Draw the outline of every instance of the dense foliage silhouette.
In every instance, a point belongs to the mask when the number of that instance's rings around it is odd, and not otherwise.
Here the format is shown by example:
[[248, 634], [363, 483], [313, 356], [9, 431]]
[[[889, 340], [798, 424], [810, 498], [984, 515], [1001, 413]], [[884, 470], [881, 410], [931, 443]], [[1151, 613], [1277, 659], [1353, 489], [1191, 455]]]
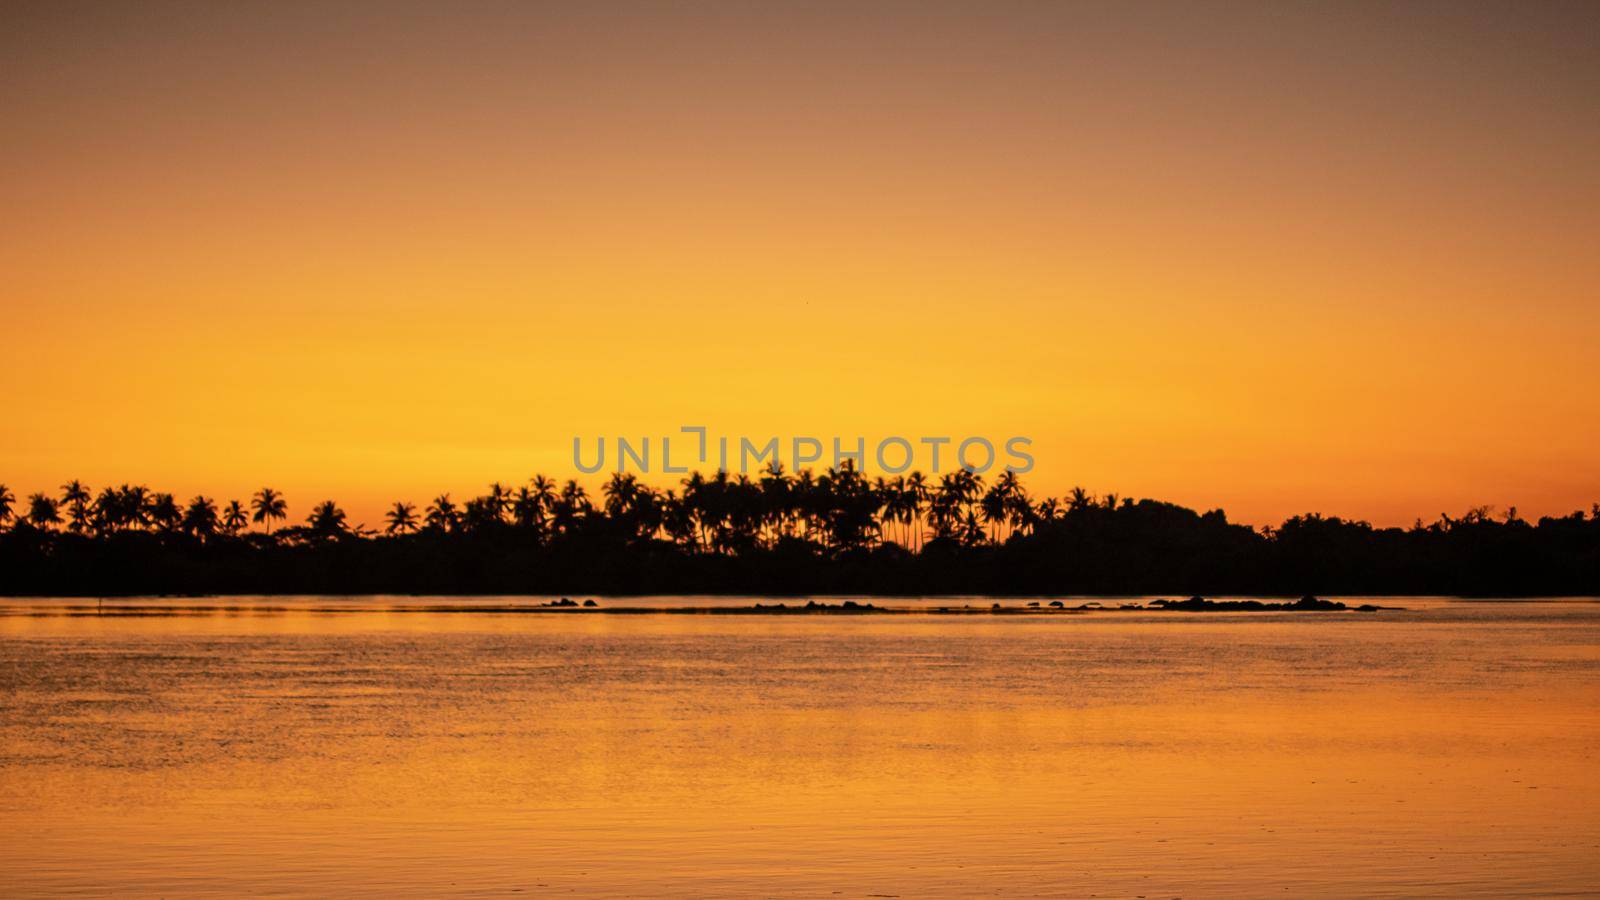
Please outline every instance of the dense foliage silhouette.
[[1600, 508], [1527, 523], [1513, 509], [1496, 518], [1487, 507], [1402, 530], [1309, 513], [1260, 530], [1229, 522], [1221, 509], [1202, 514], [1167, 502], [1092, 495], [1079, 487], [1062, 498], [1033, 499], [1011, 472], [989, 482], [972, 472], [868, 479], [847, 464], [818, 474], [770, 468], [758, 476], [693, 473], [672, 490], [656, 490], [628, 474], [613, 474], [596, 502], [575, 480], [560, 486], [542, 475], [514, 488], [498, 483], [459, 504], [443, 493], [422, 508], [402, 500], [387, 511], [381, 531], [353, 524], [334, 500], [318, 501], [300, 525], [283, 525], [290, 506], [281, 492], [263, 487], [246, 503], [196, 496], [186, 504], [139, 484], [92, 491], [77, 480], [20, 501], [0, 484], [0, 592], [16, 596], [238, 593], [727, 593], [790, 595], [821, 593], [922, 594], [1454, 594], [1468, 596], [1600, 595]]

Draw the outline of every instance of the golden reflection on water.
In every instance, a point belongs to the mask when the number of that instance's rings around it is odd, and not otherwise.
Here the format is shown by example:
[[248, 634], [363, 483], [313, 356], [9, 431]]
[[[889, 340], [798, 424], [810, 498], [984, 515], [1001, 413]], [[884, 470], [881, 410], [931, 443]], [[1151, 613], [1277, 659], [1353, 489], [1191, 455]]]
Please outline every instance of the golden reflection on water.
[[0, 615], [0, 865], [8, 893], [531, 893], [848, 896], [998, 893], [1027, 896], [1446, 895], [1585, 891], [1600, 888], [1600, 612], [1595, 603], [1479, 604], [1432, 602], [1402, 613], [1254, 615], [1106, 613], [1054, 618], [593, 616], [284, 611], [135, 616]]

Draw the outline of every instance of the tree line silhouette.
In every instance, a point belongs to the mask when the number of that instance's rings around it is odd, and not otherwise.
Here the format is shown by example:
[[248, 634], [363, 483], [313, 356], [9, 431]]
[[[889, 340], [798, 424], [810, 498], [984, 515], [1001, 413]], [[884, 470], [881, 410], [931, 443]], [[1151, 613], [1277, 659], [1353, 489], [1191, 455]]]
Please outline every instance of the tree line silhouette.
[[199, 495], [182, 504], [172, 495], [129, 484], [93, 491], [77, 480], [21, 501], [0, 484], [0, 594], [101, 595], [161, 593], [854, 593], [897, 594], [1456, 594], [1469, 596], [1600, 595], [1600, 507], [1529, 523], [1512, 509], [1497, 517], [1487, 507], [1402, 530], [1309, 513], [1260, 530], [1228, 521], [1221, 509], [1202, 513], [1169, 503], [1073, 490], [1063, 497], [1034, 498], [1012, 472], [989, 481], [964, 468], [932, 479], [922, 474], [869, 479], [847, 462], [818, 474], [773, 466], [758, 475], [694, 473], [664, 491], [615, 472], [594, 499], [575, 479], [560, 485], [540, 474], [515, 488], [499, 483], [459, 504], [443, 493], [424, 506], [395, 501], [378, 529], [354, 523], [332, 499], [315, 503], [300, 524], [290, 524], [286, 497], [272, 487], [223, 504]]

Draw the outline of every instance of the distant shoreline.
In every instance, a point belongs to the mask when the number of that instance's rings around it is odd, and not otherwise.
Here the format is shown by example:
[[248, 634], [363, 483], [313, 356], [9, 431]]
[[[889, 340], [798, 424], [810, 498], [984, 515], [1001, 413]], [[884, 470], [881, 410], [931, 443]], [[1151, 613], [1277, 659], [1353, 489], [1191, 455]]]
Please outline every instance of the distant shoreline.
[[[788, 604], [810, 601], [834, 602], [847, 601], [887, 602], [906, 601], [959, 601], [1042, 602], [1059, 601], [1067, 605], [1098, 601], [1105, 605], [1126, 602], [1148, 602], [1153, 593], [1052, 594], [997, 591], [940, 594], [935, 591], [896, 593], [759, 593], [755, 591], [711, 591], [703, 589], [680, 594], [667, 591], [569, 591], [576, 596], [612, 601], [668, 596], [699, 597], [721, 601], [741, 596], [753, 603]], [[141, 599], [180, 601], [210, 597], [256, 597], [279, 599], [286, 597], [316, 597], [333, 601], [368, 601], [382, 597], [441, 597], [471, 601], [500, 597], [509, 601], [544, 601], [558, 595], [547, 591], [351, 591], [193, 591], [166, 593], [151, 591], [46, 594], [0, 589], [0, 601], [92, 601], [123, 602]], [[1600, 594], [1554, 593], [1449, 594], [1438, 591], [1342, 591], [1337, 595], [1348, 601], [1370, 601], [1374, 599], [1434, 599], [1491, 604], [1548, 601], [1581, 601], [1600, 602]], [[1258, 601], [1264, 604], [1285, 604], [1297, 598], [1290, 594], [1228, 593], [1229, 601]]]
[[1512, 509], [1496, 517], [1485, 507], [1400, 530], [1311, 513], [1260, 530], [1229, 521], [1222, 509], [1202, 512], [1162, 501], [1092, 494], [1078, 487], [1060, 497], [1037, 497], [1010, 471], [988, 482], [971, 471], [870, 479], [846, 463], [824, 471], [789, 473], [775, 466], [754, 478], [721, 471], [685, 476], [678, 488], [662, 490], [616, 472], [593, 499], [581, 485], [536, 475], [523, 485], [491, 484], [487, 493], [458, 502], [441, 493], [423, 508], [398, 500], [385, 516], [383, 533], [352, 522], [334, 500], [315, 502], [302, 524], [292, 524], [285, 495], [269, 486], [224, 505], [202, 495], [188, 501], [133, 483], [92, 491], [79, 480], [19, 499], [0, 484], [0, 596], [412, 595], [656, 595], [924, 597], [1207, 596], [1600, 596], [1600, 508], [1527, 522]]
[[1206, 600], [1198, 597], [1187, 600], [1108, 605], [1094, 600], [1069, 606], [1063, 601], [1031, 601], [1021, 605], [995, 602], [988, 605], [886, 606], [852, 600], [835, 603], [808, 601], [803, 604], [761, 603], [733, 606], [606, 606], [591, 598], [580, 602], [568, 598], [536, 604], [459, 605], [443, 604], [411, 605], [399, 604], [360, 606], [318, 605], [135, 603], [81, 603], [39, 608], [35, 614], [15, 606], [11, 615], [144, 617], [240, 613], [264, 614], [281, 613], [330, 614], [361, 613], [547, 615], [870, 616], [877, 615], [996, 616], [1055, 616], [1110, 612], [1374, 612], [1406, 609], [1366, 604], [1355, 606], [1307, 597], [1294, 602], [1265, 602], [1258, 600]]

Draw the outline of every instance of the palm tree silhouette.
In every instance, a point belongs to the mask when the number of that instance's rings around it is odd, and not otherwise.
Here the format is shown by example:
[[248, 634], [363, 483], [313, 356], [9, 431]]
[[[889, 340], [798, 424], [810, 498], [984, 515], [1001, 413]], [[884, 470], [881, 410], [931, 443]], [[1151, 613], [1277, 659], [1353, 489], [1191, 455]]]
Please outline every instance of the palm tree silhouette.
[[121, 521], [122, 496], [119, 490], [108, 487], [99, 493], [91, 505], [90, 513], [92, 526], [97, 534], [107, 534], [118, 530], [125, 524]]
[[556, 499], [555, 486], [553, 481], [541, 474], [535, 474], [528, 485], [519, 490], [512, 508], [513, 519], [516, 524], [533, 532], [536, 539], [543, 539], [546, 530], [547, 514], [552, 511]]
[[1067, 499], [1068, 512], [1074, 512], [1089, 508], [1094, 504], [1094, 496], [1081, 487], [1076, 486], [1071, 489]]
[[1008, 492], [1008, 506], [1010, 511], [1009, 524], [1012, 534], [1022, 531], [1031, 531], [1037, 521], [1036, 512], [1032, 499], [1024, 487], [1018, 482], [1013, 481], [1013, 485]]
[[961, 474], [970, 474], [963, 470], [941, 476], [939, 484], [931, 492], [929, 504], [929, 519], [934, 540], [956, 538], [963, 519], [964, 507], [968, 494], [968, 487]]
[[530, 481], [531, 488], [542, 508], [546, 510], [550, 509], [555, 497], [555, 482], [541, 474], [536, 474]]
[[977, 514], [969, 509], [960, 521], [958, 538], [963, 544], [969, 546], [975, 546], [982, 543], [985, 537], [984, 529], [980, 522]]
[[880, 476], [874, 479], [871, 485], [870, 492], [875, 503], [874, 518], [874, 527], [877, 543], [881, 545], [884, 541], [885, 524], [892, 524], [894, 517], [889, 511], [891, 506], [897, 502], [893, 486], [890, 481]]
[[1016, 529], [1032, 520], [1032, 507], [1023, 488], [1013, 471], [1006, 470], [983, 497], [980, 506], [984, 519], [992, 529], [991, 540], [999, 544], [1003, 536], [1008, 537], [1007, 529], [1014, 533]]
[[436, 497], [425, 512], [425, 524], [429, 529], [439, 531], [451, 531], [455, 529], [458, 519], [457, 509], [447, 492]]
[[256, 492], [250, 503], [254, 511], [253, 520], [257, 523], [264, 523], [266, 533], [270, 535], [272, 530], [272, 519], [283, 520], [286, 516], [287, 506], [283, 494], [269, 487], [265, 487]]
[[695, 529], [695, 545], [702, 547], [710, 547], [711, 543], [708, 522], [711, 504], [708, 494], [708, 483], [699, 471], [695, 471], [681, 481], [682, 487], [681, 501], [688, 519]]
[[697, 525], [691, 508], [674, 491], [668, 490], [661, 500], [661, 526], [669, 538], [681, 546], [690, 553], [697, 553], [700, 549]]
[[236, 535], [247, 526], [248, 518], [245, 509], [239, 500], [235, 499], [230, 501], [221, 514], [221, 527], [224, 533], [230, 536]]
[[556, 529], [559, 533], [568, 534], [575, 531], [579, 522], [592, 512], [592, 506], [585, 490], [576, 480], [569, 479], [562, 488], [554, 503], [552, 518]]
[[745, 474], [741, 473], [727, 483], [725, 498], [728, 520], [728, 538], [730, 547], [743, 549], [758, 546], [764, 515], [764, 504], [760, 486]]
[[494, 482], [490, 486], [489, 494], [485, 497], [488, 509], [496, 520], [502, 520], [511, 503], [511, 493], [506, 486], [498, 482]]
[[13, 519], [13, 507], [16, 501], [16, 497], [5, 484], [0, 484], [0, 526]]
[[897, 476], [883, 486], [883, 516], [886, 524], [900, 526], [898, 530], [897, 541], [903, 548], [910, 549], [910, 535], [913, 512], [913, 496], [907, 485], [906, 476]]
[[499, 509], [499, 501], [490, 494], [469, 499], [464, 505], [458, 524], [461, 529], [470, 533], [487, 532], [504, 524]]
[[346, 532], [346, 514], [330, 499], [314, 505], [312, 512], [307, 518], [308, 528], [316, 535], [322, 537], [331, 537], [340, 535]]
[[543, 504], [539, 497], [530, 486], [520, 487], [511, 502], [511, 519], [513, 524], [519, 528], [534, 532], [536, 536], [542, 529], [543, 521]]
[[149, 517], [152, 523], [165, 532], [173, 532], [178, 530], [182, 522], [183, 515], [172, 495], [168, 493], [156, 493], [151, 498], [149, 506]]
[[217, 510], [213, 500], [197, 494], [190, 502], [183, 515], [182, 522], [183, 529], [199, 538], [208, 538], [216, 532], [219, 521]]
[[1034, 510], [1037, 521], [1044, 523], [1049, 523], [1057, 520], [1062, 512], [1059, 502], [1054, 498], [1048, 497], [1038, 503]]
[[63, 495], [60, 502], [68, 508], [71, 522], [70, 529], [76, 533], [83, 533], [89, 528], [91, 493], [79, 480], [75, 479], [62, 486]]
[[402, 502], [395, 502], [392, 507], [385, 515], [387, 521], [386, 532], [391, 535], [408, 533], [416, 530], [415, 508], [413, 504]]
[[1009, 498], [1004, 488], [998, 483], [989, 488], [980, 501], [979, 508], [983, 519], [989, 530], [989, 540], [998, 544], [1002, 526], [1006, 523], [1010, 515]]
[[602, 495], [604, 499], [604, 508], [608, 516], [615, 518], [625, 518], [630, 512], [639, 492], [638, 480], [632, 473], [614, 472], [611, 477], [602, 487]]
[[27, 521], [35, 527], [43, 530], [51, 528], [62, 521], [59, 512], [58, 504], [53, 498], [41, 493], [36, 493], [29, 496], [29, 509], [27, 515]]
[[912, 537], [912, 551], [919, 550], [922, 544], [923, 534], [923, 513], [930, 498], [929, 487], [925, 475], [917, 470], [913, 470], [905, 481], [905, 489], [909, 495], [904, 502], [908, 512], [913, 530]]
[[763, 471], [759, 481], [761, 526], [769, 547], [785, 536], [790, 485], [782, 464], [774, 460]]
[[131, 485], [124, 484], [116, 490], [116, 496], [114, 502], [115, 514], [119, 527], [145, 528], [152, 523], [152, 498], [149, 489], [143, 485]]

